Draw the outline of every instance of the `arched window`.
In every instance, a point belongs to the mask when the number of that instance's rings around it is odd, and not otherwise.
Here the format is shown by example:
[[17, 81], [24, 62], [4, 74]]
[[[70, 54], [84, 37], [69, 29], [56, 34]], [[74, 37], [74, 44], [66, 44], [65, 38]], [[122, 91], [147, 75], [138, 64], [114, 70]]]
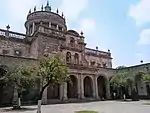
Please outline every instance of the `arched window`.
[[74, 47], [75, 45], [75, 40], [72, 36], [70, 41], [71, 47]]
[[67, 63], [71, 63], [71, 53], [69, 52], [67, 52], [66, 57], [66, 61]]
[[79, 64], [79, 56], [76, 52], [74, 58], [75, 61], [75, 64]]

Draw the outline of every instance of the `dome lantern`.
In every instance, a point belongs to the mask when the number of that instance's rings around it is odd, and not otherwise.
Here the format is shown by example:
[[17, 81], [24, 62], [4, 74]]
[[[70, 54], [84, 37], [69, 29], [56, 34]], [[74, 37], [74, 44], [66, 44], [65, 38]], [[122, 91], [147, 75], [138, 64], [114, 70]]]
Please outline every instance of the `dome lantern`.
[[47, 5], [45, 7], [45, 11], [50, 11], [51, 13], [51, 6], [49, 6], [49, 1], [47, 1]]

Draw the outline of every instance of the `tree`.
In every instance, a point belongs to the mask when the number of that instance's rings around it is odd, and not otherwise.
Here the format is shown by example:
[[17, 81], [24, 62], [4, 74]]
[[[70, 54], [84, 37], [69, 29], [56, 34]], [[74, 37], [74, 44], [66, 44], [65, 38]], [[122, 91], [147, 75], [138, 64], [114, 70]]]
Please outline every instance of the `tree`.
[[145, 83], [149, 83], [150, 81], [150, 74], [149, 73], [147, 74], [143, 74], [142, 79]]
[[128, 71], [122, 70], [118, 71], [116, 71], [110, 80], [110, 83], [113, 87], [119, 89], [117, 88], [121, 89], [121, 96], [123, 92], [124, 96], [125, 94], [125, 90], [129, 85], [131, 81], [131, 77], [130, 79]]
[[41, 84], [41, 88], [39, 96], [38, 105], [38, 113], [41, 113], [41, 102], [42, 96], [44, 91], [49, 85], [62, 84], [68, 81], [70, 81], [70, 79], [68, 75], [67, 77], [68, 71], [67, 66], [65, 64], [61, 59], [60, 55], [58, 54], [57, 54], [52, 58], [51, 58], [48, 56], [44, 56], [40, 61], [40, 62], [37, 72], [39, 80], [40, 78]]
[[13, 106], [13, 108], [17, 109], [20, 108], [21, 105], [20, 98], [22, 94], [22, 92], [26, 90], [26, 88], [30, 86], [30, 87], [33, 86], [34, 86], [34, 84], [35, 78], [33, 74], [34, 72], [32, 71], [35, 71], [31, 69], [34, 69], [26, 65], [19, 65], [9, 71], [9, 73], [5, 78], [6, 82], [7, 80], [7, 85], [11, 86], [12, 88], [13, 86], [14, 91]]
[[2, 104], [3, 94], [4, 88], [6, 84], [5, 77], [6, 77], [8, 73], [8, 69], [7, 66], [1, 65], [0, 68], [0, 106]]

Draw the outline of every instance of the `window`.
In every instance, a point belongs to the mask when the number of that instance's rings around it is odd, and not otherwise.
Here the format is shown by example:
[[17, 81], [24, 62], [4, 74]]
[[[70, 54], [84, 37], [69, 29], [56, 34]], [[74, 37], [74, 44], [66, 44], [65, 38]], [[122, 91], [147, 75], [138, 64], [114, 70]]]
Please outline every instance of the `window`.
[[70, 41], [71, 47], [74, 47], [75, 45], [75, 40], [72, 36]]
[[106, 68], [107, 67], [106, 63], [103, 63], [103, 67]]
[[93, 59], [91, 62], [91, 66], [94, 66], [95, 65], [95, 61]]
[[71, 63], [71, 53], [69, 52], [67, 52], [66, 57], [66, 61], [67, 63]]
[[57, 28], [57, 24], [51, 24], [51, 26], [54, 30], [55, 29]]
[[7, 50], [3, 50], [2, 52], [4, 55], [9, 53], [11, 51]]
[[101, 67], [101, 64], [99, 63], [97, 63], [97, 67]]
[[79, 56], [76, 52], [74, 58], [75, 60], [75, 64], [79, 64]]
[[59, 26], [58, 29], [60, 31], [62, 31], [62, 27]]

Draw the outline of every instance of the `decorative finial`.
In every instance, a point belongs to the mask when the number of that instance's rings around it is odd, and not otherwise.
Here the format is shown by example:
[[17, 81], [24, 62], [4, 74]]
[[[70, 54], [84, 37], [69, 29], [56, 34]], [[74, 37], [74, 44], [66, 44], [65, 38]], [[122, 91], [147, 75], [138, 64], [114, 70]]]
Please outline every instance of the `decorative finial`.
[[31, 12], [31, 8], [29, 11], [29, 15]]
[[8, 24], [6, 27], [9, 32], [10, 27]]
[[62, 17], [64, 17], [63, 11], [62, 13]]
[[98, 50], [98, 46], [96, 46], [96, 50]]
[[49, 6], [49, 0], [47, 0], [47, 6]]
[[110, 52], [109, 48], [108, 51], [109, 52]]
[[36, 5], [34, 8], [34, 13], [36, 10]]
[[81, 35], [82, 37], [84, 33], [83, 32], [82, 30], [80, 34], [81, 34]]
[[59, 11], [57, 7], [57, 11], [56, 11], [58, 15]]
[[43, 12], [43, 3], [41, 9]]
[[139, 61], [142, 63], [143, 63], [143, 60]]

